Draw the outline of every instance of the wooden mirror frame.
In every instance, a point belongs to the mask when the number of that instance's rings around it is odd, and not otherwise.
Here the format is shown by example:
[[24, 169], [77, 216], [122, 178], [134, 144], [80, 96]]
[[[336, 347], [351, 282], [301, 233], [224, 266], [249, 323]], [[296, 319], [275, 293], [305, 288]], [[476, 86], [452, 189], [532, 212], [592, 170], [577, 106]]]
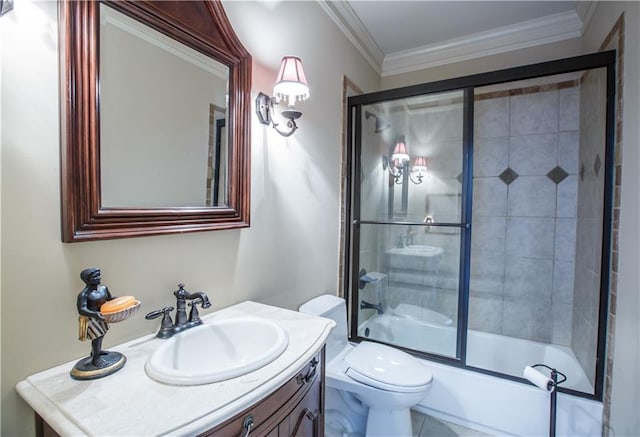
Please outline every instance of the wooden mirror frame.
[[[251, 57], [237, 37], [219, 0], [187, 1], [101, 1], [59, 1], [61, 56], [61, 177], [62, 241], [71, 242], [248, 227], [250, 210], [250, 123]], [[229, 155], [228, 205], [221, 207], [123, 208], [103, 208], [101, 202], [99, 72], [99, 3], [104, 3], [148, 26], [226, 65], [229, 69], [228, 135]]]

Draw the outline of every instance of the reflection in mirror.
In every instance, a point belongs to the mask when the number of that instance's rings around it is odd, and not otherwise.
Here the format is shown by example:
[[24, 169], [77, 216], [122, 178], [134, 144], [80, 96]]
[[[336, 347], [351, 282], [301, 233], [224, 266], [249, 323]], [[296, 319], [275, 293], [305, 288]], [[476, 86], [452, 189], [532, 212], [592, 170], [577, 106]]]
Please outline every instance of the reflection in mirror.
[[[178, 207], [224, 205], [225, 195], [221, 196], [222, 204], [205, 202], [206, 181], [211, 182], [208, 176], [208, 144], [211, 140], [210, 107], [218, 108], [213, 115], [222, 118], [225, 112], [228, 80], [228, 68], [222, 64], [101, 3], [100, 8], [100, 141], [102, 207]], [[218, 194], [220, 186], [214, 186], [214, 191]]]
[[[441, 223], [459, 222], [461, 215], [461, 197], [462, 189], [461, 178], [463, 158], [463, 108], [462, 91], [453, 91], [398, 99], [363, 106], [362, 117], [362, 127], [363, 143], [362, 147], [363, 179], [361, 186], [361, 205], [363, 217], [369, 220], [397, 220], [421, 223], [428, 216]], [[400, 162], [401, 157], [395, 155], [400, 144], [405, 154], [405, 162]], [[384, 207], [378, 203], [384, 198], [387, 202]], [[426, 165], [420, 174], [420, 165]]]
[[214, 105], [210, 105], [209, 130], [209, 145], [207, 161], [207, 175], [205, 204], [208, 206], [220, 206], [225, 204], [226, 200], [226, 189], [227, 167], [226, 163], [227, 159], [227, 147], [225, 110]]
[[238, 39], [219, 0], [183, 1], [78, 1], [59, 2], [62, 79], [61, 138], [62, 240], [68, 242], [249, 227], [250, 163], [250, 113], [251, 57]]

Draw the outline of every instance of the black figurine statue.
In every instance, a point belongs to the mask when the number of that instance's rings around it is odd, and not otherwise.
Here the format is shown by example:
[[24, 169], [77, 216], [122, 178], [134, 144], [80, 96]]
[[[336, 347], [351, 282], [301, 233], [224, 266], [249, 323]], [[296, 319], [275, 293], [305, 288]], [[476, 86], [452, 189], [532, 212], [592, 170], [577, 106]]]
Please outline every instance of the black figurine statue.
[[91, 355], [77, 362], [71, 372], [71, 376], [75, 379], [95, 379], [103, 377], [115, 372], [124, 366], [126, 360], [125, 356], [117, 352], [103, 351], [102, 346], [103, 337], [108, 330], [109, 326], [100, 311], [101, 306], [106, 302], [114, 298], [109, 291], [107, 286], [101, 284], [101, 271], [97, 268], [87, 268], [81, 272], [80, 276], [86, 286], [77, 296], [77, 308], [79, 315], [79, 341], [91, 340]]

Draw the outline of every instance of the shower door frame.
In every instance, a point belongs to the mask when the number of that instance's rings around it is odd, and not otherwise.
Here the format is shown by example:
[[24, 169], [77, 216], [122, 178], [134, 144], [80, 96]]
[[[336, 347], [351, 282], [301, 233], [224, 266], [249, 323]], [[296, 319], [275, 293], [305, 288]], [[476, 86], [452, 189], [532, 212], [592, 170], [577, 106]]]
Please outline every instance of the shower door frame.
[[479, 87], [534, 78], [601, 68], [606, 68], [606, 109], [603, 220], [601, 271], [594, 394], [586, 393], [558, 386], [559, 391], [581, 397], [602, 401], [603, 397], [609, 295], [610, 291], [614, 175], [616, 51], [612, 50], [523, 66], [353, 96], [348, 98], [347, 126], [345, 208], [347, 216], [345, 231], [344, 283], [347, 288], [343, 294], [347, 300], [349, 311], [349, 340], [355, 342], [376, 340], [358, 336], [358, 313], [360, 224], [428, 226], [422, 222], [413, 222], [360, 220], [360, 188], [354, 186], [354, 181], [361, 181], [360, 164], [361, 136], [356, 134], [362, 130], [362, 106], [410, 97], [460, 90], [464, 91], [463, 120], [463, 170], [461, 223], [430, 223], [429, 226], [457, 227], [461, 230], [456, 357], [448, 357], [397, 346], [393, 346], [429, 360], [515, 381], [526, 382], [523, 378], [472, 366], [466, 364], [472, 220], [471, 216], [473, 193], [474, 89]]

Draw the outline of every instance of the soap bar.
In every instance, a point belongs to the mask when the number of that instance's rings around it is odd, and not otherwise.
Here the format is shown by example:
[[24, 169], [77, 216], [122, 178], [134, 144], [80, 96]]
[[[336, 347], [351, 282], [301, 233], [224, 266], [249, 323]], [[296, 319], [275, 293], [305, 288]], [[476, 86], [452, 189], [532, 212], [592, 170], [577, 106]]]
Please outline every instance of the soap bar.
[[131, 296], [122, 296], [108, 301], [101, 306], [100, 312], [104, 314], [109, 314], [121, 311], [133, 306], [137, 303], [135, 297]]

